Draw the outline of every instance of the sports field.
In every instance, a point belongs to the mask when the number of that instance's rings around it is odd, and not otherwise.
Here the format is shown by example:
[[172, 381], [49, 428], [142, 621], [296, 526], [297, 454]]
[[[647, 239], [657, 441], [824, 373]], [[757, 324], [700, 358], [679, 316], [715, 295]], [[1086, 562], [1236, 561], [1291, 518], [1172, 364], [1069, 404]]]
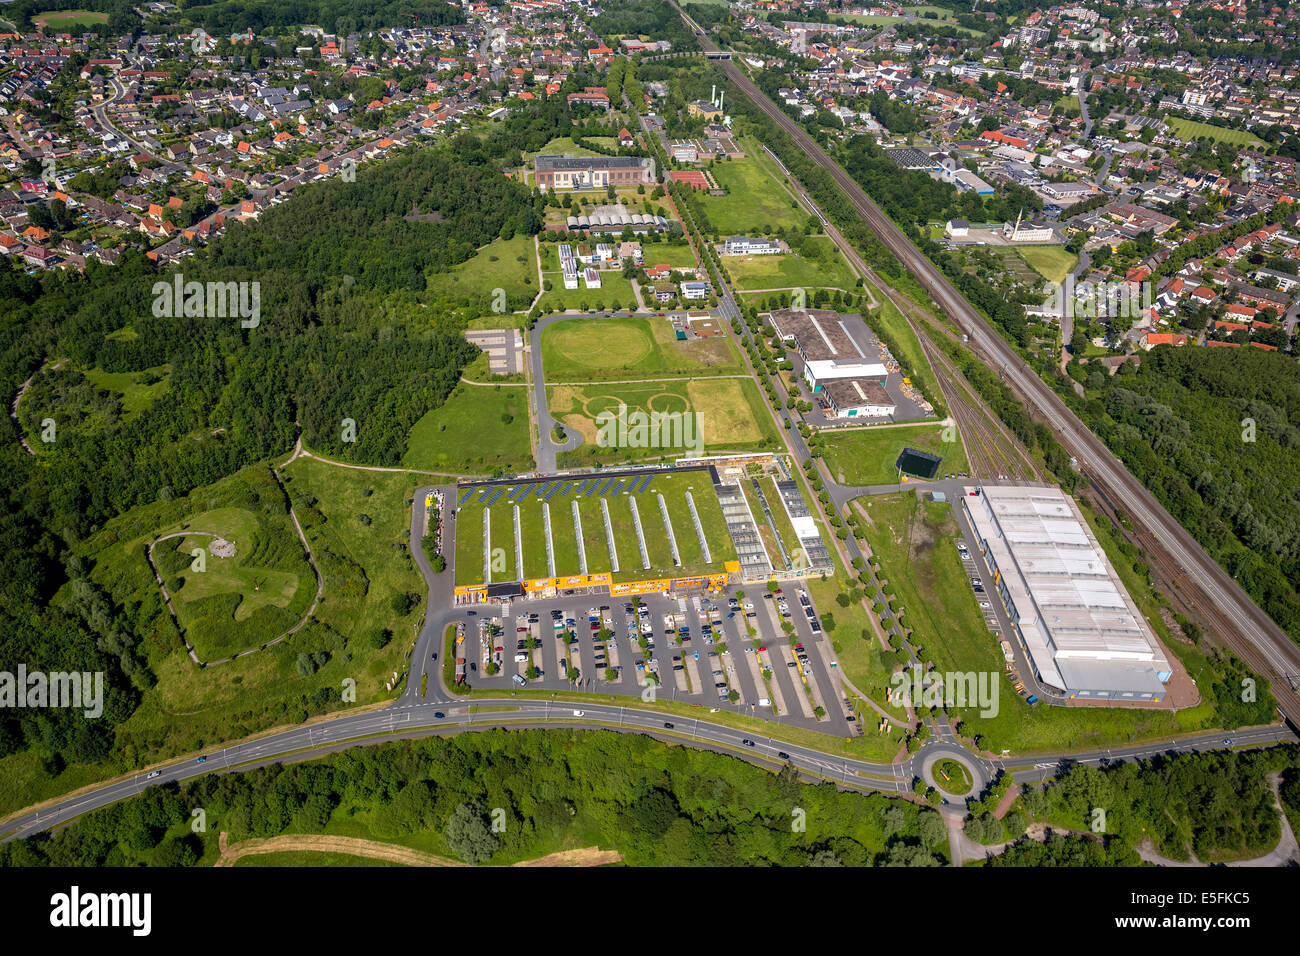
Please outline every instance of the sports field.
[[1204, 137], [1217, 141], [1245, 147], [1257, 147], [1266, 145], [1254, 135], [1246, 131], [1231, 129], [1214, 125], [1170, 116], [1166, 116], [1165, 120], [1179, 138], [1189, 141]]
[[[741, 378], [695, 378], [675, 382], [615, 383], [581, 386], [547, 386], [549, 411], [567, 428], [580, 433], [585, 443], [578, 453], [585, 460], [608, 462], [644, 460], [663, 456], [678, 457], [693, 452], [776, 450], [780, 438], [753, 381]], [[634, 425], [633, 413], [671, 413], [694, 414], [694, 419], [681, 418], [681, 425], [668, 436], [640, 445], [631, 433], [626, 448], [612, 442], [599, 444], [602, 412], [617, 415], [622, 404], [626, 406], [626, 421]], [[693, 440], [699, 435], [703, 448]]]
[[43, 32], [51, 32], [70, 31], [77, 28], [87, 27], [107, 23], [109, 18], [107, 13], [81, 10], [43, 13], [33, 18], [34, 25]]
[[543, 359], [547, 381], [555, 382], [586, 382], [680, 374], [738, 374], [742, 371], [739, 356], [729, 337], [721, 336], [677, 342], [668, 319], [657, 317], [649, 318], [569, 319], [546, 327], [542, 339]]
[[[545, 480], [491, 486], [471, 491], [457, 507], [455, 580], [458, 585], [517, 580], [520, 560], [524, 578], [551, 577], [573, 575], [584, 572], [580, 554], [585, 551], [587, 573], [612, 572], [615, 581], [691, 575], [724, 570], [724, 563], [736, 557], [708, 472], [701, 469], [640, 476], [612, 477], [596, 474], [555, 481]], [[484, 512], [489, 514], [489, 544], [485, 577]], [[694, 504], [704, 536], [702, 543], [691, 514], [687, 493]], [[573, 511], [576, 502], [581, 526], [582, 548], [580, 552]], [[605, 520], [606, 507], [615, 550], [610, 552]], [[674, 564], [670, 541], [675, 541], [680, 564]], [[640, 551], [643, 540], [650, 566], [646, 567]], [[668, 516], [665, 522], [660, 503], [661, 497]], [[518, 509], [518, 534], [514, 527]]]

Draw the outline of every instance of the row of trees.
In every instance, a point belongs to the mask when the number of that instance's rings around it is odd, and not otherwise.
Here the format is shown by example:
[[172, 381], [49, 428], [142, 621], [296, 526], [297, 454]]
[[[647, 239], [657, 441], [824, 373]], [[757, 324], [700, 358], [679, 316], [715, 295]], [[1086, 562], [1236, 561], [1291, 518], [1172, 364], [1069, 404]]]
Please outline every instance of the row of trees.
[[[598, 731], [487, 731], [356, 749], [320, 760], [200, 778], [182, 787], [150, 788], [144, 794], [92, 813], [57, 834], [0, 845], [0, 865], [175, 865], [215, 854], [216, 834], [226, 830], [231, 842], [289, 832], [320, 833], [335, 819], [365, 820], [371, 838], [399, 842], [411, 839], [472, 863], [509, 862], [592, 841], [620, 851], [632, 866], [815, 865], [819, 866], [940, 865], [948, 834], [940, 815], [909, 802], [800, 783], [792, 768], [776, 774], [728, 756], [686, 748], [670, 748], [649, 738]], [[188, 835], [191, 808], [205, 809], [207, 832]], [[184, 839], [183, 855], [171, 845]]]

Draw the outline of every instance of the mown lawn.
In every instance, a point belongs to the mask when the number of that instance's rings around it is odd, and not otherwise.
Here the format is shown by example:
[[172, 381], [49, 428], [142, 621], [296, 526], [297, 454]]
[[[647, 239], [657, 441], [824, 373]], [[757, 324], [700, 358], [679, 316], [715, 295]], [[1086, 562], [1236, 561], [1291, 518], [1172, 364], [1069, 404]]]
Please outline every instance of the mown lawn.
[[[968, 471], [967, 459], [960, 441], [944, 442], [945, 426], [933, 424], [915, 426], [885, 427], [822, 432], [818, 439], [818, 450], [824, 458], [832, 476], [838, 484], [857, 485], [886, 484], [897, 480], [896, 461], [903, 448], [908, 447], [942, 456], [938, 474], [956, 474]], [[956, 436], [955, 427], [951, 434]]]
[[543, 359], [547, 382], [615, 380], [682, 374], [738, 374], [741, 369], [739, 357], [729, 337], [721, 336], [677, 342], [667, 318], [648, 318], [577, 318], [556, 323], [545, 329], [542, 338]]

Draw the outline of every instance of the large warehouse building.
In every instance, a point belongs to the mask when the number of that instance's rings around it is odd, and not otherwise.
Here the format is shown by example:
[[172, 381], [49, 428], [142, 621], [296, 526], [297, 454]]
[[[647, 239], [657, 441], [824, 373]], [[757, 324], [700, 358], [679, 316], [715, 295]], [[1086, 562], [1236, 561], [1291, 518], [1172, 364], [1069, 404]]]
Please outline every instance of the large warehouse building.
[[1160, 701], [1172, 670], [1150, 627], [1136, 607], [1073, 500], [1058, 488], [1038, 485], [967, 487], [963, 502], [978, 543], [993, 573], [995, 586], [1020, 634], [1040, 681], [1072, 697], [1124, 701]]
[[815, 309], [807, 310], [783, 309], [771, 312], [771, 322], [777, 334], [795, 347], [803, 361], [803, 377], [813, 392], [824, 398], [833, 417], [887, 417], [893, 415], [896, 407], [883, 386], [889, 372], [883, 363], [870, 361], [846, 329], [843, 318], [835, 311]]

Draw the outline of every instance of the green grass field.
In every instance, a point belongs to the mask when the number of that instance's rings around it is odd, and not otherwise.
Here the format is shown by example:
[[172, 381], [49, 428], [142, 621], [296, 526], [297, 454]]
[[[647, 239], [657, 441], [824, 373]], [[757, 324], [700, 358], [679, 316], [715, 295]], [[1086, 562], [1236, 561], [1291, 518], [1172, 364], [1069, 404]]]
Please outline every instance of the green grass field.
[[[565, 576], [582, 572], [572, 514], [573, 502], [578, 501], [588, 573], [612, 570], [600, 501], [607, 501], [620, 570], [614, 574], [615, 581], [696, 574], [722, 570], [725, 562], [736, 558], [721, 510], [706, 471], [656, 474], [646, 489], [636, 494], [589, 495], [590, 485], [579, 491], [583, 481], [618, 481], [624, 489], [630, 479], [611, 479], [597, 475], [573, 477], [564, 481], [560, 491], [545, 501], [535, 493], [512, 496], [513, 484], [504, 493], [476, 491], [457, 507], [456, 584], [461, 585], [482, 583], [483, 510], [490, 511], [491, 547], [505, 549], [504, 573], [493, 570], [493, 581], [516, 580], [516, 545], [522, 549], [525, 578], [549, 577], [543, 509], [549, 506], [556, 575]], [[650, 564], [649, 570], [643, 568], [630, 500], [636, 500]], [[707, 563], [685, 498], [691, 492], [712, 560]], [[668, 534], [658, 503], [662, 494], [682, 565], [673, 566]], [[516, 542], [513, 510], [519, 508], [520, 532]]]
[[1189, 141], [1204, 137], [1217, 141], [1244, 147], [1259, 148], [1267, 145], [1257, 137], [1247, 131], [1231, 129], [1205, 123], [1170, 116], [1166, 116], [1165, 120], [1179, 138]]
[[895, 463], [903, 448], [909, 447], [942, 456], [938, 474], [955, 474], [968, 471], [967, 461], [960, 441], [947, 442], [943, 440], [944, 426], [933, 424], [915, 426], [870, 428], [858, 430], [827, 431], [819, 434], [818, 449], [837, 483], [852, 485], [884, 484], [897, 481]]
[[802, 288], [837, 288], [852, 292], [856, 286], [856, 278], [829, 239], [809, 239], [806, 243], [818, 252], [815, 259], [793, 254], [723, 257], [722, 261], [738, 291]]
[[623, 310], [636, 307], [636, 298], [631, 285], [631, 280], [614, 271], [599, 271], [601, 287], [593, 289], [587, 287], [580, 274], [577, 289], [564, 288], [562, 272], [544, 272], [544, 280], [550, 280], [552, 288], [544, 293], [538, 304], [539, 308], [546, 312], [565, 311], [576, 311], [581, 312], [594, 311]]
[[[198, 530], [198, 516], [222, 521], [240, 537], [257, 525], [250, 517], [241, 528], [239, 511], [252, 513], [283, 499], [263, 463], [184, 496], [132, 508], [77, 545], [76, 550], [93, 569], [91, 577], [120, 607], [129, 608], [140, 642], [137, 648], [157, 678], [129, 719], [119, 726], [112, 755], [103, 763], [81, 764], [70, 759], [63, 772], [48, 774], [36, 752], [0, 757], [0, 814], [169, 757], [188, 753], [274, 727], [299, 724], [311, 714], [344, 708], [338, 690], [346, 677], [356, 680], [356, 706], [395, 697], [382, 686], [393, 671], [399, 671], [422, 614], [422, 603], [403, 616], [390, 609], [393, 593], [424, 592], [423, 581], [405, 551], [409, 525], [409, 498], [416, 479], [397, 473], [369, 473], [301, 459], [287, 469], [287, 489], [309, 493], [317, 502], [310, 507], [295, 506], [325, 580], [325, 592], [313, 622], [285, 643], [211, 668], [199, 668], [188, 658], [145, 557], [145, 544], [185, 524]], [[294, 662], [303, 652], [325, 653], [329, 658], [313, 675], [301, 677]], [[316, 592], [314, 578], [304, 564], [306, 583], [298, 589], [309, 598]], [[380, 648], [371, 635], [386, 630], [392, 634]], [[52, 602], [61, 606], [68, 597], [65, 587]], [[357, 520], [361, 512], [373, 517], [369, 527]], [[333, 694], [322, 702], [315, 700], [322, 688]], [[182, 552], [185, 568], [193, 558]], [[302, 550], [292, 529], [292, 544]]]
[[1078, 254], [1071, 253], [1062, 246], [1043, 245], [1039, 246], [1023, 246], [1015, 247], [1015, 252], [1037, 273], [1049, 281], [1060, 283], [1074, 269], [1078, 262]]
[[[96, 369], [87, 370], [84, 374], [91, 383], [114, 394], [122, 406], [124, 416], [128, 418], [146, 409], [166, 391], [171, 365], [163, 365], [140, 372], [109, 373]], [[159, 381], [146, 385], [140, 381], [148, 376], [157, 376]]]
[[[159, 537], [179, 531], [191, 532], [179, 537], [158, 541], [154, 548], [154, 560], [171, 595], [177, 619], [201, 659], [216, 660], [274, 638], [299, 622], [315, 595], [315, 578], [299, 541], [273, 485], [260, 481], [251, 487], [256, 498], [252, 507], [217, 507], [192, 513], [179, 525], [161, 530]], [[231, 557], [221, 558], [212, 551], [213, 534], [235, 545], [236, 553]], [[196, 569], [193, 550], [203, 549], [203, 565]]]
[[80, 10], [42, 13], [33, 18], [33, 23], [44, 32], [65, 32], [80, 27], [87, 27], [108, 22], [108, 13]]
[[695, 413], [693, 436], [702, 436], [704, 450], [710, 452], [776, 450], [780, 440], [774, 424], [753, 381], [739, 378], [693, 378], [678, 382], [616, 383], [582, 386], [548, 386], [548, 403], [551, 413], [568, 428], [581, 434], [585, 444], [569, 456], [575, 463], [632, 461], [666, 457], [674, 459], [694, 450], [685, 438], [685, 418], [679, 427], [644, 446], [617, 447], [611, 442], [606, 446], [600, 446], [601, 413], [617, 416], [621, 404], [626, 404], [629, 425], [634, 424], [633, 413]]
[[860, 499], [870, 520], [864, 523], [865, 535], [875, 557], [880, 561], [888, 595], [892, 595], [905, 612], [899, 620], [913, 631], [911, 642], [924, 648], [923, 660], [931, 661], [942, 671], [1003, 671], [1002, 658], [996, 641], [985, 625], [954, 543], [959, 533], [951, 504], [919, 501], [915, 493], [906, 492]]
[[490, 295], [494, 289], [501, 288], [511, 297], [535, 297], [538, 291], [537, 267], [532, 237], [518, 236], [508, 240], [499, 239], [479, 250], [477, 254], [446, 273], [438, 273], [428, 276], [428, 291], [432, 297], [449, 296], [454, 298]]
[[582, 382], [677, 375], [739, 374], [742, 370], [739, 356], [729, 337], [720, 336], [688, 341], [676, 341], [668, 319], [656, 317], [647, 318], [570, 319], [550, 325], [542, 335], [543, 359], [547, 382]]
[[589, 157], [602, 155], [596, 151], [583, 147], [578, 147], [570, 137], [558, 137], [550, 141], [533, 155], [569, 155]]
[[712, 172], [720, 187], [727, 190], [727, 195], [719, 197], [704, 195], [699, 197], [709, 221], [720, 235], [745, 234], [785, 228], [802, 228], [810, 215], [793, 198], [783, 185], [758, 157], [761, 147], [755, 143], [746, 143], [747, 158], [714, 163]]
[[[525, 471], [533, 468], [527, 388], [520, 385], [475, 385], [460, 382], [443, 405], [426, 413], [413, 427], [407, 438], [408, 448], [402, 463], [411, 468], [457, 474], [490, 474], [496, 469], [507, 471]], [[491, 381], [485, 356], [480, 356], [464, 373], [475, 381]]]

